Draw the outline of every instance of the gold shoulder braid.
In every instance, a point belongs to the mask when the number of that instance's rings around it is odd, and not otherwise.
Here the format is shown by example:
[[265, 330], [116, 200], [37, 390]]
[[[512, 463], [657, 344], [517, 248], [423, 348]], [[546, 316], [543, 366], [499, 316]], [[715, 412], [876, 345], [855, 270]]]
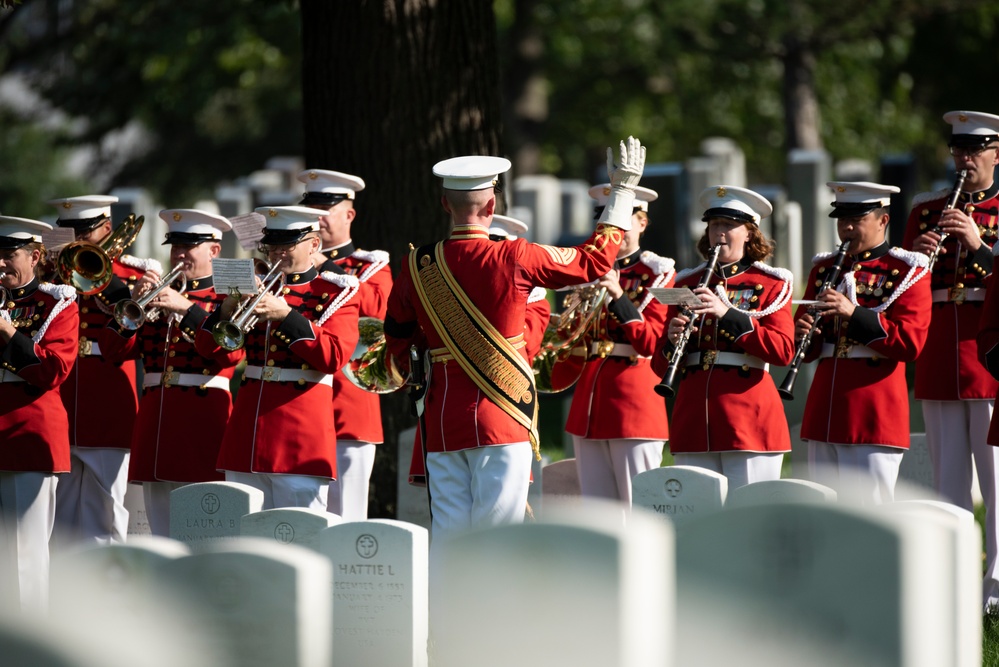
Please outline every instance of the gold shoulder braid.
[[435, 329], [450, 353], [481, 391], [495, 404], [529, 430], [529, 438], [536, 458], [540, 460], [537, 426], [537, 403], [533, 371], [512, 343], [502, 336], [470, 300], [451, 273], [444, 259], [442, 242], [432, 246], [425, 246], [412, 251], [409, 258], [409, 267], [417, 294]]

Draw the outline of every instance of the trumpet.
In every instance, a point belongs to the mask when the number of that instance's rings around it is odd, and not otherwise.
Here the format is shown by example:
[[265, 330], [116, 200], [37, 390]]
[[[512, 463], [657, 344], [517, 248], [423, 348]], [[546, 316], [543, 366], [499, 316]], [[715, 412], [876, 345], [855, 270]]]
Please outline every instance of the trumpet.
[[[669, 398], [675, 396], [676, 391], [674, 387], [677, 372], [686, 355], [686, 348], [693, 331], [697, 318], [688, 311], [689, 319], [680, 336], [674, 348], [668, 368], [660, 384], [654, 388], [658, 395]], [[697, 288], [706, 287], [716, 267], [723, 243], [719, 242], [713, 247], [705, 270]]]
[[[794, 386], [801, 365], [810, 347], [820, 319], [811, 307], [809, 311], [814, 319], [809, 329], [799, 342], [793, 359], [791, 363], [787, 374], [778, 390], [779, 395], [785, 401], [793, 399]], [[840, 246], [837, 257], [824, 282], [815, 294], [820, 294], [825, 290], [835, 288], [840, 278], [846, 259], [851, 240], [845, 240]]]
[[[231, 352], [243, 347], [245, 340], [245, 336], [256, 324], [259, 318], [252, 312], [265, 295], [272, 292], [276, 286], [279, 290], [284, 287], [285, 276], [281, 269], [281, 262], [276, 262], [269, 270], [261, 282], [256, 295], [240, 303], [233, 312], [228, 321], [221, 321], [215, 324], [212, 330], [213, 338], [220, 347]], [[233, 294], [238, 296], [238, 291]]]
[[177, 291], [182, 293], [186, 290], [187, 282], [183, 273], [184, 263], [179, 263], [148, 292], [137, 300], [125, 299], [116, 303], [113, 310], [113, 317], [120, 327], [126, 330], [135, 331], [148, 321], [154, 321], [159, 318], [160, 312], [158, 308], [146, 309], [150, 302], [165, 289], [173, 284], [176, 280], [181, 279], [181, 284]]
[[99, 245], [81, 241], [75, 241], [66, 245], [59, 255], [56, 266], [57, 273], [64, 283], [73, 287], [82, 295], [87, 296], [101, 292], [108, 286], [113, 276], [113, 262], [134, 242], [144, 222], [144, 217], [132, 214], [127, 217], [118, 228]]
[[[967, 170], [961, 170], [958, 174], [955, 185], [950, 197], [941, 212], [955, 208], [958, 199], [961, 193], [967, 174]], [[929, 256], [928, 269], [928, 273], [932, 273], [933, 268], [939, 256], [944, 242], [949, 235], [947, 232], [942, 232], [938, 226], [933, 231], [940, 232], [940, 238], [936, 246]]]

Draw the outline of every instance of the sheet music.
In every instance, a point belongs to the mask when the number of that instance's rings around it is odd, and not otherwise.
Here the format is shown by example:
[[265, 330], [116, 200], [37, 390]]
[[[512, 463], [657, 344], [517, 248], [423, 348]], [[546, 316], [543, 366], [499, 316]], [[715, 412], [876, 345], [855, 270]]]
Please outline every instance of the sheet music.
[[254, 268], [254, 263], [252, 259], [230, 259], [217, 257], [212, 260], [213, 281], [215, 292], [219, 294], [228, 294], [232, 288], [238, 289], [243, 294], [254, 294], [257, 290]]
[[230, 218], [228, 219], [232, 225], [234, 234], [236, 235], [241, 247], [245, 250], [251, 251], [256, 249], [258, 243], [263, 236], [263, 232], [266, 222], [266, 218], [262, 215], [252, 211], [251, 213]]
[[658, 302], [668, 305], [676, 305], [688, 307], [696, 306], [701, 304], [700, 300], [689, 287], [683, 287], [679, 288], [651, 288], [648, 290]]

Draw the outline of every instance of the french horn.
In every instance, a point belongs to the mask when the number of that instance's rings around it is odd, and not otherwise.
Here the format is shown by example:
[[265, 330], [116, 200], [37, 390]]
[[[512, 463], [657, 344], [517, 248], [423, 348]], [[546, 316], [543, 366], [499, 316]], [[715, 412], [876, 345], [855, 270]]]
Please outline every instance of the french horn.
[[532, 363], [537, 392], [547, 394], [560, 393], [572, 387], [581, 377], [584, 365], [589, 355], [589, 341], [587, 334], [603, 305], [607, 295], [607, 289], [591, 283], [575, 287], [563, 297], [561, 313], [553, 314], [544, 334], [541, 350]]
[[373, 317], [360, 317], [358, 323], [359, 339], [350, 359], [342, 370], [345, 377], [353, 385], [365, 391], [378, 394], [387, 394], [402, 388], [406, 383], [406, 378], [399, 374], [387, 360], [383, 321]]

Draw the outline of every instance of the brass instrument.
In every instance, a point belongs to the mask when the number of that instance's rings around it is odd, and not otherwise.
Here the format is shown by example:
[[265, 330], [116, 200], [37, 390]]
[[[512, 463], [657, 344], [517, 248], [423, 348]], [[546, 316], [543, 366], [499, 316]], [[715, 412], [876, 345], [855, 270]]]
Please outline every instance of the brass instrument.
[[[689, 319], [680, 336], [675, 346], [666, 372], [661, 382], [654, 388], [657, 394], [669, 398], [675, 397], [676, 392], [674, 386], [677, 373], [686, 356], [686, 348], [698, 318], [689, 310], [683, 309], [684, 314], [688, 315]], [[719, 242], [713, 247], [704, 272], [701, 279], [696, 288], [706, 287], [716, 267], [723, 243]]]
[[[8, 305], [11, 301], [11, 294], [9, 290], [0, 285], [0, 315], [9, 320]], [[0, 271], [0, 281], [4, 278], [6, 274]]]
[[[961, 170], [958, 174], [954, 188], [946, 204], [941, 211], [941, 214], [947, 210], [955, 208], [963, 187], [967, 174], [967, 170]], [[937, 226], [933, 231], [940, 233], [940, 238], [936, 246], [929, 256], [928, 268], [928, 272], [931, 273], [941, 251], [944, 242], [949, 234], [941, 231]]]
[[583, 367], [589, 355], [587, 333], [604, 303], [607, 293], [606, 288], [591, 283], [574, 287], [562, 300], [563, 311], [558, 314], [553, 314], [544, 334], [541, 350], [532, 363], [537, 391], [546, 394], [559, 393], [572, 387], [582, 375]]
[[350, 359], [343, 368], [343, 374], [350, 383], [365, 391], [378, 394], [387, 394], [406, 386], [406, 378], [400, 375], [391, 363], [387, 360], [383, 321], [373, 317], [360, 317], [358, 323], [359, 339]]
[[122, 329], [133, 331], [139, 329], [146, 321], [155, 321], [161, 315], [158, 308], [145, 309], [151, 301], [165, 289], [173, 284], [176, 280], [181, 279], [181, 284], [177, 291], [182, 293], [186, 290], [187, 282], [183, 273], [184, 263], [179, 263], [149, 291], [137, 300], [125, 299], [116, 303], [113, 310], [113, 317]]
[[242, 348], [245, 342], [245, 336], [256, 324], [259, 318], [252, 312], [265, 295], [272, 292], [275, 288], [280, 289], [284, 286], [285, 276], [280, 267], [280, 262], [276, 262], [270, 269], [262, 281], [256, 294], [252, 297], [241, 302], [232, 313], [228, 321], [221, 321], [215, 324], [212, 330], [213, 338], [220, 347], [230, 352]]
[[[808, 351], [811, 346], [814, 335], [817, 330], [820, 319], [817, 312], [814, 308], [809, 308], [809, 312], [814, 318], [809, 329], [799, 342], [795, 354], [790, 366], [788, 372], [777, 391], [783, 400], [792, 400], [795, 383], [801, 366]], [[846, 240], [841, 244], [834, 264], [829, 271], [823, 284], [817, 291], [817, 295], [828, 289], [834, 289], [838, 283], [847, 257], [851, 240]]]
[[102, 292], [113, 278], [113, 263], [136, 238], [144, 222], [144, 217], [132, 214], [127, 217], [118, 228], [99, 245], [83, 241], [75, 241], [67, 245], [59, 255], [57, 263], [57, 272], [64, 283], [73, 287], [82, 295], [87, 296]]

